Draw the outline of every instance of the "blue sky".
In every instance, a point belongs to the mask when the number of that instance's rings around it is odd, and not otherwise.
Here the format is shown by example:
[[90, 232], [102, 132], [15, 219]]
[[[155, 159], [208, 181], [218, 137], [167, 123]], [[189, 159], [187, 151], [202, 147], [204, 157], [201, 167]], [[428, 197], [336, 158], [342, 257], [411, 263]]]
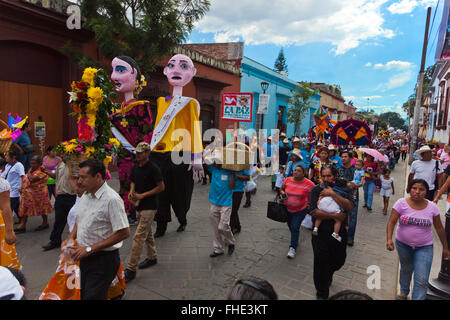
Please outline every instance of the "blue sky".
[[431, 30], [426, 65], [433, 65], [437, 40], [435, 36], [440, 25], [444, 0], [256, 0], [212, 0], [210, 11], [198, 24], [187, 42], [200, 43], [245, 41], [244, 55], [267, 66], [272, 67], [282, 47], [287, 61], [289, 78], [298, 81], [323, 82], [340, 85], [344, 97], [354, 102], [358, 109], [374, 108], [377, 113], [390, 111], [402, 113], [401, 106], [413, 92], [419, 70], [425, 27], [427, 6], [432, 7], [432, 21], [438, 3], [437, 13]]

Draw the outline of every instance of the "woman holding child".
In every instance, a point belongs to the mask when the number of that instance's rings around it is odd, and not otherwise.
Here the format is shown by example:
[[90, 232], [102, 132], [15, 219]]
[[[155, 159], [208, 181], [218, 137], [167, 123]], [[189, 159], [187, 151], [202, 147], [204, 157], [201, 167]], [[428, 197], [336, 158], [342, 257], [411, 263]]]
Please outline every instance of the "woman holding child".
[[[309, 204], [309, 212], [315, 225], [317, 219], [323, 220], [318, 228], [317, 235], [312, 235], [312, 244], [314, 255], [314, 282], [316, 289], [316, 295], [317, 299], [328, 299], [333, 273], [341, 268], [345, 262], [346, 257], [347, 235], [347, 229], [348, 213], [354, 208], [353, 196], [351, 192], [339, 193], [333, 190], [338, 174], [337, 168], [333, 165], [326, 165], [321, 167], [321, 174], [322, 182], [312, 189]], [[340, 213], [328, 213], [322, 210], [318, 209], [320, 198], [331, 197], [342, 210]], [[336, 221], [341, 221], [341, 226], [338, 233], [341, 238], [341, 242], [331, 235], [334, 233], [334, 225]]]

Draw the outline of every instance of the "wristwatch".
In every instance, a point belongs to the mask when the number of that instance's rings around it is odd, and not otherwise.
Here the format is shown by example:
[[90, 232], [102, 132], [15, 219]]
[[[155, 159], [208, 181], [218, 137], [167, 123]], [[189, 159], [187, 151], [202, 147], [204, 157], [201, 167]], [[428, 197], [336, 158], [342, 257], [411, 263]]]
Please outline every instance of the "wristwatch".
[[86, 249], [86, 253], [89, 253], [87, 254], [91, 253], [92, 249], [89, 245], [88, 247], [86, 247], [85, 251]]

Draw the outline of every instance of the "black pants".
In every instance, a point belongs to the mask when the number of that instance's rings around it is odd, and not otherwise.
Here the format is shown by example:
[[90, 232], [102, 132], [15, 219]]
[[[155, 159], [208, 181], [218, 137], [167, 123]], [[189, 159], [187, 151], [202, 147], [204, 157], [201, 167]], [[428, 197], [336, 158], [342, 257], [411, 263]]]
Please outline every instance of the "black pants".
[[155, 218], [159, 226], [163, 227], [168, 225], [166, 224], [171, 221], [171, 206], [181, 226], [187, 224], [186, 215], [190, 208], [191, 201], [194, 184], [193, 179], [193, 174], [192, 169], [188, 171], [189, 164], [181, 164], [177, 165], [172, 162], [171, 157], [171, 152], [162, 153], [152, 152], [150, 158], [154, 163], [158, 165], [161, 170], [165, 186], [165, 190], [159, 194], [159, 201], [158, 208]]
[[238, 213], [240, 207], [244, 192], [233, 192], [232, 199], [232, 210], [230, 218], [230, 226], [232, 230], [236, 229], [240, 230], [241, 226]]
[[80, 270], [81, 300], [106, 300], [109, 287], [117, 273], [120, 263], [119, 249], [112, 251], [100, 251], [80, 260]]
[[407, 153], [406, 152], [402, 152], [401, 155], [402, 161], [406, 160], [406, 157]]
[[247, 191], [245, 192], [246, 200], [246, 204], [251, 204], [251, 196], [255, 194], [256, 193], [256, 189], [255, 189], [251, 191]]
[[203, 164], [204, 175], [203, 182], [203, 183], [207, 183], [207, 179], [209, 176], [209, 182], [211, 183], [212, 178], [212, 174], [208, 169], [209, 166], [205, 164]]
[[16, 213], [17, 216], [20, 220], [19, 211], [20, 201], [20, 197], [13, 197], [9, 199], [11, 200], [10, 201], [11, 211]]
[[429, 201], [433, 201], [434, 199], [435, 194], [435, 190], [429, 190], [427, 193], [425, 198], [429, 200]]
[[55, 184], [49, 184], [47, 185], [49, 196], [50, 201], [52, 197], [52, 196], [56, 198], [55, 194], [56, 194], [55, 190], [56, 186]]
[[344, 265], [346, 257], [347, 234], [344, 231], [341, 235], [343, 242], [339, 242], [330, 235], [326, 235], [312, 236], [312, 244], [314, 255], [314, 268], [313, 275], [317, 298], [328, 299], [329, 293], [329, 288], [331, 284], [334, 272], [340, 269]]
[[54, 206], [55, 212], [55, 220], [53, 228], [50, 237], [51, 242], [56, 245], [60, 245], [62, 241], [62, 234], [66, 225], [68, 213], [75, 203], [76, 199], [76, 195], [70, 195], [64, 194], [66, 195], [57, 195]]

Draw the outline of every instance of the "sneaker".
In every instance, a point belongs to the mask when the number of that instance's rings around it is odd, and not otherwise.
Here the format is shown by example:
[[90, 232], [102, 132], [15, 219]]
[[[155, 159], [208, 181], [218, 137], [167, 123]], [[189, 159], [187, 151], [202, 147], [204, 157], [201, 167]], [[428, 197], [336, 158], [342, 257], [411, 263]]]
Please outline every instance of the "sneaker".
[[363, 207], [363, 208], [367, 208], [368, 207], [366, 203]]
[[350, 240], [348, 240], [347, 245], [349, 246], [353, 246], [354, 245], [354, 241]]
[[140, 269], [144, 269], [154, 265], [157, 264], [157, 260], [156, 258], [154, 259], [148, 259], [148, 258], [146, 259], [138, 265], [139, 270]]
[[183, 232], [185, 230], [186, 224], [181, 224], [183, 225], [180, 225], [176, 231], [179, 232]]
[[137, 220], [136, 219], [128, 218], [129, 225], [132, 226], [133, 226], [137, 224]]
[[225, 253], [223, 252], [215, 252], [214, 250], [214, 252], [210, 254], [211, 259], [212, 258], [223, 255]]
[[289, 251], [287, 255], [288, 258], [291, 259], [295, 258], [296, 252], [297, 251], [293, 248], [291, 247], [290, 246]]
[[249, 203], [245, 203], [243, 206], [243, 208], [248, 208], [252, 205]]
[[371, 207], [367, 207], [368, 212], [369, 211], [372, 211], [372, 208]]
[[125, 269], [124, 273], [125, 275], [125, 282], [127, 283], [132, 280], [136, 277], [136, 271], [133, 271], [129, 269]]
[[334, 238], [340, 242], [342, 241], [342, 239], [339, 234], [338, 234], [334, 232], [332, 234], [333, 239]]
[[312, 232], [312, 235], [317, 236], [318, 236], [318, 228], [316, 227], [315, 226]]

